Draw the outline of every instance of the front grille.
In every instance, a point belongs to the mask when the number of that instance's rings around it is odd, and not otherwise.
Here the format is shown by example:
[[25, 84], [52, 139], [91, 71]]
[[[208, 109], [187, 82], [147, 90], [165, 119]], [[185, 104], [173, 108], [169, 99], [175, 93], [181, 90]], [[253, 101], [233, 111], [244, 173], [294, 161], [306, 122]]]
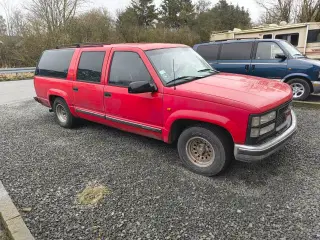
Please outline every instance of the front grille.
[[286, 115], [290, 105], [290, 103], [285, 104], [287, 105], [281, 106], [277, 112], [276, 127], [280, 126], [282, 124], [286, 121]]

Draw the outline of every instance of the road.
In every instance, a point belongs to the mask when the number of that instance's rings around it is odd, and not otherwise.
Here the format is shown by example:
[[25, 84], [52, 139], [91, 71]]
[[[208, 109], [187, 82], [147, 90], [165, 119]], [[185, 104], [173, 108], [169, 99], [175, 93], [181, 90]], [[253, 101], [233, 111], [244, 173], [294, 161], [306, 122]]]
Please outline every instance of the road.
[[22, 80], [20, 81], [19, 81], [0, 82], [0, 105], [14, 103], [32, 99], [35, 95], [34, 85], [33, 84], [33, 80]]

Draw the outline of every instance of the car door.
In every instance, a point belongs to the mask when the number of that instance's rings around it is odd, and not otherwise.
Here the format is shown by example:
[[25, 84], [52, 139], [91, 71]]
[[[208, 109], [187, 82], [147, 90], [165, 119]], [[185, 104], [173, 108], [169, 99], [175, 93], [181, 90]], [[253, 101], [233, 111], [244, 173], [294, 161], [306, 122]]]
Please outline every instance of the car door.
[[219, 59], [217, 64], [215, 68], [220, 71], [223, 72], [242, 74], [249, 74], [250, 69], [251, 65], [251, 58], [253, 47], [253, 42], [251, 41], [248, 41], [244, 42], [227, 42], [222, 45]]
[[267, 78], [280, 80], [284, 78], [287, 74], [287, 66], [288, 62], [287, 58], [276, 58], [276, 54], [280, 54], [284, 55], [285, 53], [277, 43], [273, 41], [260, 41], [262, 42], [257, 41], [255, 49], [255, 53], [252, 62], [251, 71], [251, 75], [256, 76]]
[[97, 118], [104, 118], [105, 113], [104, 108], [104, 86], [103, 81], [105, 77], [105, 73], [104, 69], [106, 69], [108, 55], [110, 50], [106, 50], [105, 48], [98, 48], [82, 49], [80, 51], [75, 78], [72, 87], [74, 95], [74, 106], [77, 113], [80, 117], [91, 120], [97, 120]]
[[[133, 50], [126, 48], [114, 48], [111, 52], [111, 58], [109, 64], [109, 74], [104, 91], [104, 99], [106, 118], [107, 120], [118, 123], [118, 127], [128, 131], [137, 132], [140, 134], [150, 136], [156, 138], [161, 138], [161, 129], [163, 125], [163, 102], [162, 85], [154, 79], [159, 80], [151, 64], [142, 50], [138, 49]], [[128, 88], [130, 83], [136, 81], [147, 81], [157, 86], [157, 92], [150, 93], [132, 94], [128, 93]]]

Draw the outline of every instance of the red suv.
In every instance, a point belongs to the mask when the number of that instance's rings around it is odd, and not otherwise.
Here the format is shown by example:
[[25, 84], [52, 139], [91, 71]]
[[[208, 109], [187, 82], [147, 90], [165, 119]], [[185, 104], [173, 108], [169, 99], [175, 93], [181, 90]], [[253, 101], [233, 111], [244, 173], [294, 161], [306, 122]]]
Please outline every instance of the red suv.
[[197, 173], [209, 176], [216, 175], [225, 169], [232, 159], [249, 162], [264, 159], [280, 149], [296, 131], [296, 117], [291, 109], [292, 91], [287, 84], [260, 78], [242, 75], [217, 72], [199, 55], [191, 48], [184, 45], [172, 44], [130, 44], [100, 45], [78, 45], [48, 50], [43, 53], [36, 69], [34, 83], [37, 96], [36, 101], [50, 108], [55, 114], [57, 122], [63, 127], [72, 128], [78, 117], [170, 143], [176, 142], [179, 154], [186, 167]]

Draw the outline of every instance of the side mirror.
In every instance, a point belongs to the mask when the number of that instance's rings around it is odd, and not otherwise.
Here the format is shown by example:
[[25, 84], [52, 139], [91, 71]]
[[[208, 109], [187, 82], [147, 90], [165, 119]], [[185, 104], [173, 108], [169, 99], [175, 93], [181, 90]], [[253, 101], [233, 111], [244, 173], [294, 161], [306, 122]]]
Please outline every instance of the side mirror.
[[283, 60], [287, 58], [285, 54], [281, 53], [282, 54], [276, 54], [275, 57], [277, 59], [282, 59]]
[[128, 92], [132, 94], [145, 93], [149, 92], [153, 92], [157, 91], [157, 89], [155, 85], [150, 84], [150, 82], [146, 81], [137, 81], [129, 84]]

